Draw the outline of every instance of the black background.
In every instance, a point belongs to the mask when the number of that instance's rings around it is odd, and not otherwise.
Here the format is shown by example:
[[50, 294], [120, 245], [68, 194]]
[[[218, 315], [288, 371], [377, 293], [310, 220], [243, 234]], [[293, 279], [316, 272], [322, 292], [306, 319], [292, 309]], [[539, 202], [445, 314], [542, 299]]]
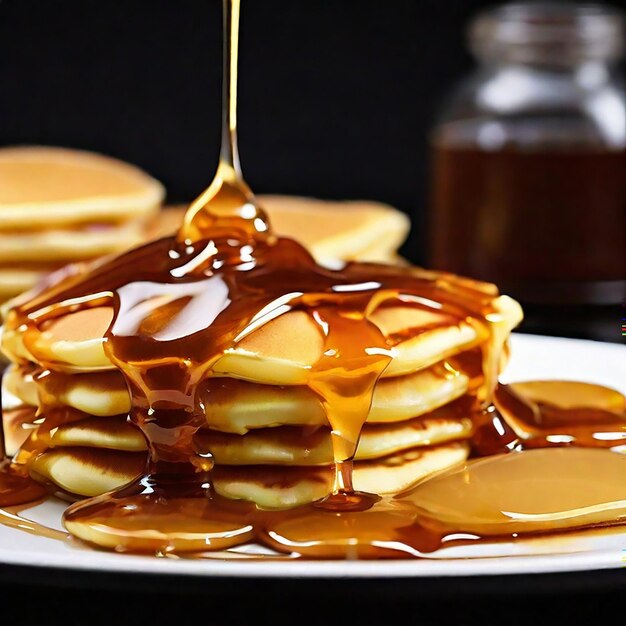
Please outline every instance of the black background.
[[[370, 198], [391, 202], [414, 217], [414, 231], [404, 253], [414, 261], [424, 262], [423, 216], [427, 200], [427, 136], [446, 91], [473, 65], [464, 44], [464, 24], [484, 2], [475, 0], [243, 0], [240, 48], [240, 149], [245, 176], [255, 191], [306, 194], [328, 198]], [[217, 0], [0, 0], [0, 144], [31, 143], [62, 145], [99, 151], [136, 163], [164, 182], [172, 201], [193, 199], [210, 180], [217, 160], [220, 114], [221, 3]]]

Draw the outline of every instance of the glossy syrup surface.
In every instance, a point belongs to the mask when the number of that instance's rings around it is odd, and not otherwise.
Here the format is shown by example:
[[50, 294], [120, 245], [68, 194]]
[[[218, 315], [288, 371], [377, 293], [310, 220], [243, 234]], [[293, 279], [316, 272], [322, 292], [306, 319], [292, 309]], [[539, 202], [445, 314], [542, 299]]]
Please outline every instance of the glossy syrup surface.
[[[515, 533], [552, 531], [566, 528], [621, 522], [621, 501], [626, 502], [625, 457], [596, 447], [610, 447], [593, 432], [619, 433], [624, 411], [618, 405], [607, 411], [602, 392], [574, 407], [562, 405], [577, 386], [520, 390], [497, 387], [497, 375], [511, 323], [494, 304], [498, 292], [491, 285], [420, 269], [351, 263], [337, 270], [320, 267], [298, 242], [275, 237], [265, 215], [241, 176], [236, 152], [236, 60], [239, 1], [225, 2], [225, 76], [223, 146], [215, 181], [190, 207], [180, 232], [63, 278], [14, 308], [7, 318], [7, 329], [20, 332], [27, 349], [50, 323], [72, 313], [111, 307], [114, 313], [103, 342], [106, 357], [124, 376], [133, 401], [129, 421], [143, 433], [148, 447], [148, 462], [138, 478], [121, 489], [71, 505], [63, 517], [68, 530], [83, 541], [112, 550], [158, 554], [199, 553], [256, 542], [284, 553], [311, 558], [396, 558], [421, 556], [472, 532], [472, 542], [511, 535], [510, 512], [517, 521]], [[224, 373], [214, 369], [220, 359], [269, 322], [295, 310], [303, 313], [320, 331], [324, 345], [319, 358], [307, 369], [306, 385], [320, 398], [332, 433], [334, 478], [332, 492], [314, 504], [281, 511], [263, 511], [251, 503], [221, 497], [214, 488], [214, 461], [209, 450], [197, 445], [197, 433], [207, 423], [201, 384]], [[447, 324], [469, 324], [476, 331], [478, 350], [467, 356], [469, 369], [480, 371], [480, 385], [466, 399], [466, 416], [475, 419], [474, 455], [491, 455], [487, 464], [475, 461], [417, 486], [412, 492], [391, 497], [355, 492], [352, 481], [352, 463], [378, 380], [396, 356], [395, 345], [424, 331], [422, 327], [386, 337], [368, 318], [373, 311], [398, 304], [442, 315]], [[47, 445], [49, 432], [74, 418], [71, 412], [46, 407], [45, 398], [40, 409], [41, 429], [2, 474], [3, 505], [16, 503], [32, 488], [29, 500], [41, 496], [41, 488], [23, 473], [31, 458]], [[571, 487], [584, 479], [579, 467], [603, 468], [607, 489], [597, 496]], [[532, 502], [506, 500], [502, 469], [524, 484]], [[547, 494], [561, 486], [572, 495], [555, 515]], [[592, 446], [562, 450], [527, 450], [554, 445], [553, 435], [562, 436], [559, 445]], [[37, 377], [59, 364], [41, 360]], [[544, 489], [543, 477], [560, 471]], [[454, 496], [460, 489], [471, 495], [464, 499]]]

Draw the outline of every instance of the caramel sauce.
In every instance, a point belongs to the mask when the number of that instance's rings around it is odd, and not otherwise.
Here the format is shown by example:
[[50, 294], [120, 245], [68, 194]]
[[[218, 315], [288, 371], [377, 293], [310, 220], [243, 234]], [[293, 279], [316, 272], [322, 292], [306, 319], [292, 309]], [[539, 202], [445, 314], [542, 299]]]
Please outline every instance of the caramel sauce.
[[[295, 241], [274, 236], [267, 218], [241, 176], [236, 145], [236, 83], [239, 0], [225, 0], [224, 107], [222, 153], [214, 182], [190, 207], [178, 235], [159, 240], [112, 259], [64, 275], [12, 309], [7, 318], [6, 329], [21, 332], [26, 349], [34, 350], [42, 331], [69, 313], [112, 309], [113, 315], [102, 343], [107, 358], [123, 375], [133, 400], [129, 420], [146, 437], [147, 464], [137, 479], [118, 490], [71, 505], [63, 516], [67, 529], [82, 541], [113, 550], [169, 555], [218, 551], [255, 542], [285, 554], [310, 558], [414, 558], [455, 542], [488, 540], [519, 533], [548, 532], [565, 528], [621, 522], [626, 480], [616, 479], [626, 466], [626, 458], [613, 452], [582, 447], [569, 450], [527, 450], [552, 446], [554, 435], [571, 437], [576, 446], [610, 447], [597, 433], [622, 433], [623, 407], [613, 398], [609, 408], [603, 391], [589, 396], [588, 406], [563, 406], [562, 399], [579, 387], [497, 387], [497, 378], [510, 328], [493, 302], [498, 292], [490, 285], [423, 269], [352, 263], [334, 271], [317, 265], [309, 253]], [[222, 376], [214, 366], [246, 337], [268, 323], [293, 310], [304, 313], [318, 327], [323, 339], [322, 355], [307, 371], [307, 386], [319, 398], [331, 430], [334, 474], [330, 494], [311, 505], [276, 511], [262, 510], [251, 503], [218, 495], [212, 482], [217, 472], [209, 446], [199, 445], [201, 429], [206, 427], [207, 380]], [[386, 336], [368, 319], [373, 310], [400, 304], [438, 315], [448, 325], [470, 324], [476, 332], [478, 346], [456, 358], [477, 385], [447, 410], [476, 422], [472, 448], [477, 456], [491, 455], [429, 479], [407, 493], [384, 497], [355, 491], [352, 479], [353, 461], [376, 384], [394, 358], [397, 344], [437, 325], [407, 330]], [[39, 384], [39, 428], [0, 475], [0, 505], [39, 499], [44, 489], [28, 477], [28, 464], [51, 444], [55, 430], [85, 415], [56, 405], [55, 397]], [[555, 514], [548, 494], [571, 483], [583, 484], [582, 466], [601, 468], [608, 485], [597, 497], [571, 488]], [[508, 483], [501, 478], [504, 469], [523, 486], [531, 501], [507, 500]], [[297, 478], [300, 468], [290, 468], [289, 475], [278, 470], [265, 486], [272, 488]], [[59, 364], [50, 356], [32, 376], [42, 382]], [[555, 468], [562, 472], [544, 489], [540, 478]], [[509, 504], [517, 524], [510, 525]], [[81, 328], [72, 330], [81, 340]]]

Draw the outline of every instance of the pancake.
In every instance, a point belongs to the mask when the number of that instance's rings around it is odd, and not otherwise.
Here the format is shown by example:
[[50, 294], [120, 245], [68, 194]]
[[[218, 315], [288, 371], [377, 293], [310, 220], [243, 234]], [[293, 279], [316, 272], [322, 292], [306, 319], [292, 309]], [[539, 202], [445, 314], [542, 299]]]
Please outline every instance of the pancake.
[[[404, 242], [409, 230], [409, 221], [406, 215], [386, 204], [369, 201], [333, 201], [285, 195], [261, 195], [256, 198], [270, 218], [274, 231], [277, 235], [296, 239], [308, 248], [318, 262], [327, 262], [336, 259], [394, 263], [397, 249]], [[154, 236], [170, 235], [180, 227], [187, 205], [166, 208], [158, 217], [154, 226]]]
[[32, 477], [40, 482], [52, 484], [55, 491], [60, 490], [66, 494], [81, 497], [101, 494], [119, 487], [129, 482], [137, 476], [145, 466], [146, 454], [139, 452], [134, 453], [114, 450], [98, 450], [94, 452], [91, 448], [74, 448], [52, 449], [37, 456], [29, 465], [29, 470]]
[[[287, 508], [304, 504], [321, 499], [331, 491], [333, 476], [332, 468], [280, 468], [260, 466], [231, 467], [217, 466], [215, 474], [215, 489], [221, 495], [231, 498], [251, 501], [265, 509]], [[353, 478], [354, 488], [358, 491], [382, 495], [402, 492], [429, 475], [460, 464], [467, 459], [469, 451], [467, 444], [461, 442], [429, 448], [417, 449], [373, 461], [355, 462]]]
[[[309, 467], [243, 466], [236, 467], [216, 466], [214, 473], [215, 489], [219, 494], [229, 498], [253, 501], [262, 509], [287, 508], [315, 501], [325, 496], [332, 486], [333, 472], [330, 466], [313, 468]], [[133, 480], [142, 470], [145, 464], [145, 455], [140, 453], [67, 447], [51, 449], [39, 455], [31, 465], [31, 474], [40, 481], [52, 483], [66, 493], [82, 496], [94, 496], [119, 487]], [[383, 494], [404, 491], [431, 473], [462, 463], [468, 456], [468, 445], [460, 442], [433, 447], [419, 448], [373, 461], [356, 462], [354, 469], [355, 488], [360, 491]]]
[[57, 230], [47, 228], [35, 231], [21, 231], [17, 233], [7, 233], [0, 231], [0, 263], [14, 263], [19, 268], [19, 263], [45, 262], [59, 264], [74, 261], [87, 260], [129, 248], [141, 242], [145, 236], [145, 221], [141, 219], [122, 224], [86, 230]]
[[[331, 465], [333, 461], [332, 443], [329, 429], [320, 427], [310, 432], [298, 427], [282, 426], [277, 428], [257, 430], [244, 435], [235, 435], [206, 430], [200, 431], [196, 438], [196, 448], [210, 453], [218, 465], [278, 465], [301, 466]], [[430, 416], [391, 425], [364, 426], [355, 457], [356, 460], [368, 460], [391, 455], [418, 446], [431, 446], [468, 437], [472, 431], [471, 419], [454, 420], [444, 416]]]
[[[368, 201], [327, 201], [309, 198], [274, 195], [264, 195], [259, 197], [259, 202], [268, 212], [274, 231], [281, 236], [290, 236], [296, 238], [320, 258], [340, 258], [348, 260], [359, 260], [380, 261], [385, 260], [388, 251], [395, 251], [403, 242], [409, 232], [409, 219], [402, 213], [386, 204]], [[369, 254], [363, 254], [369, 250]]]
[[0, 302], [5, 302], [37, 286], [49, 273], [70, 262], [87, 261], [130, 248], [145, 240], [151, 223], [164, 197], [163, 186], [139, 169], [117, 160], [88, 152], [50, 147], [25, 146], [0, 148]]
[[[323, 351], [323, 338], [321, 330], [313, 318], [303, 311], [291, 311], [258, 327], [254, 332], [241, 338], [232, 349], [227, 350], [214, 366], [216, 374], [271, 385], [299, 385], [306, 384], [310, 370]], [[58, 318], [43, 322], [39, 328], [29, 329], [25, 334], [20, 330], [6, 329], [3, 339], [3, 349], [15, 360], [26, 359], [43, 364], [58, 371], [83, 372], [114, 368], [104, 351], [104, 337], [113, 317], [113, 309], [102, 306], [69, 313]], [[454, 323], [446, 316], [407, 305], [406, 307], [395, 307], [381, 314], [376, 310], [369, 318], [387, 337], [394, 351], [394, 359], [384, 373], [383, 378], [412, 373], [475, 346], [484, 339], [487, 331], [474, 321]], [[519, 305], [506, 296], [499, 296], [492, 304], [502, 314], [508, 328], [514, 327], [522, 316]], [[394, 339], [400, 335], [397, 320], [402, 320], [403, 331], [411, 330], [407, 339]]]
[[46, 270], [29, 269], [0, 267], [0, 301], [4, 301], [12, 298], [34, 287], [46, 274]]
[[50, 448], [63, 447], [80, 447], [97, 448], [103, 450], [112, 450], [138, 452], [145, 452], [147, 448], [144, 436], [136, 427], [129, 423], [126, 414], [112, 417], [93, 417], [76, 414], [76, 420], [45, 433], [38, 437], [39, 441]]
[[[228, 433], [243, 434], [251, 430], [282, 425], [303, 426], [325, 426], [327, 422], [320, 400], [314, 392], [303, 386], [282, 387], [262, 385], [224, 378], [209, 380], [201, 391], [199, 401], [204, 406], [209, 428]], [[71, 374], [50, 372], [34, 381], [31, 367], [10, 366], [3, 379], [3, 390], [18, 398], [25, 405], [38, 406], [41, 401], [47, 407], [67, 406], [93, 416], [112, 416], [129, 413], [130, 398], [125, 381], [119, 372], [109, 371], [86, 374]], [[372, 404], [367, 423], [391, 423], [410, 419], [425, 414], [451, 402], [469, 390], [470, 378], [447, 362], [442, 362], [422, 371], [409, 375], [379, 381], [374, 391]]]
[[40, 231], [43, 224], [47, 230], [92, 223], [125, 222], [136, 218], [152, 216], [164, 198], [164, 190], [161, 184], [136, 167], [115, 159], [84, 151], [38, 146], [21, 146], [0, 149], [0, 231], [23, 230]]
[[[41, 261], [25, 260], [18, 263], [9, 259], [0, 263], [0, 302], [15, 298], [17, 296], [34, 288], [43, 282], [52, 274], [61, 270], [67, 264], [62, 261]], [[8, 305], [5, 302], [0, 308], [0, 320], [4, 315], [4, 311]]]
[[[210, 453], [217, 465], [279, 465], [302, 466], [331, 465], [333, 460], [330, 432], [326, 427], [309, 428], [281, 426], [268, 429], [259, 429], [244, 435], [229, 434], [207, 429], [200, 430], [194, 439], [196, 449]], [[464, 439], [471, 435], [474, 426], [466, 411], [446, 407], [422, 417], [394, 424], [368, 425], [364, 427], [355, 458], [359, 460], [370, 460], [398, 453], [410, 448], [438, 445], [442, 443]], [[69, 411], [66, 415], [68, 422], [49, 431], [44, 430], [37, 433], [37, 445], [51, 447], [71, 447], [80, 446], [114, 450], [143, 451], [147, 450], [144, 435], [128, 421], [126, 415], [110, 417], [94, 417], [78, 412]], [[7, 412], [8, 422], [33, 425], [36, 421], [35, 411], [22, 407]]]
[[[212, 386], [206, 398], [202, 398], [206, 411], [208, 425], [215, 430], [239, 434], [244, 434], [250, 430], [281, 425], [320, 426], [327, 424], [327, 420], [319, 399], [314, 393], [304, 386], [278, 387], [224, 380]], [[446, 364], [442, 363], [417, 373], [391, 379], [381, 379], [375, 387], [372, 404], [367, 420], [368, 423], [382, 423], [402, 421], [422, 415], [454, 400], [467, 391], [470, 383], [469, 377]]]

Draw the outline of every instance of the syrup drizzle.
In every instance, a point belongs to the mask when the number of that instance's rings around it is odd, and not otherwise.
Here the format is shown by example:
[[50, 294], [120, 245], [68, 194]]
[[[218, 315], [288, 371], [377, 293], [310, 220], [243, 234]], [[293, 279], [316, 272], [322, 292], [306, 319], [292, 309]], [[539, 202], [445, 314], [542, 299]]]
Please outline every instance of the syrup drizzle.
[[[598, 421], [620, 433], [620, 413], [596, 419], [598, 399], [574, 412], [542, 399], [532, 410], [516, 391], [497, 386], [497, 373], [510, 327], [493, 302], [497, 292], [491, 286], [454, 276], [417, 269], [351, 263], [336, 271], [318, 266], [307, 251], [294, 241], [273, 236], [268, 220], [241, 175], [236, 142], [236, 91], [239, 0], [224, 0], [224, 106], [221, 155], [216, 175], [208, 189], [191, 205], [178, 236], [162, 239], [64, 278], [10, 311], [6, 328], [22, 331], [25, 348], [33, 348], [45, 324], [73, 312], [113, 306], [114, 316], [103, 343], [106, 356], [123, 374], [133, 401], [129, 420], [143, 433], [149, 450], [145, 470], [137, 479], [119, 490], [72, 505], [63, 516], [69, 532], [87, 542], [110, 549], [166, 555], [221, 550], [255, 541], [282, 552], [313, 558], [357, 558], [416, 557], [456, 540], [464, 531], [463, 524], [446, 524], [420, 506], [420, 487], [409, 494], [382, 498], [353, 490], [352, 463], [377, 381], [394, 358], [394, 342], [413, 335], [411, 328], [400, 337], [385, 337], [368, 318], [373, 310], [400, 302], [421, 309], [432, 306], [453, 321], [471, 324], [477, 332], [482, 353], [463, 357], [482, 373], [480, 386], [469, 399], [468, 412], [477, 422], [474, 449], [480, 455], [552, 445], [553, 429], [566, 429], [575, 444], [598, 446], [592, 432]], [[323, 354], [309, 370], [307, 384], [320, 398], [333, 434], [334, 480], [332, 493], [312, 505], [285, 511], [261, 511], [252, 503], [220, 497], [213, 485], [214, 461], [209, 450], [198, 448], [196, 434], [207, 423], [199, 384], [217, 375], [215, 364], [249, 334], [288, 311], [303, 311], [319, 328], [324, 338]], [[56, 409], [40, 394], [41, 427], [0, 476], [1, 504], [16, 503], [15, 498], [36, 498], [28, 491], [42, 488], [27, 477], [28, 462], [46, 447], [51, 431], [74, 418], [72, 412]], [[58, 364], [42, 360], [38, 377], [43, 377]], [[620, 521], [606, 516], [594, 517], [592, 523]], [[619, 457], [603, 450], [607, 465]], [[471, 484], [471, 461], [462, 474]], [[593, 451], [575, 451], [578, 460]], [[445, 510], [451, 503], [444, 499], [437, 505]], [[564, 527], [558, 519], [548, 530]]]

